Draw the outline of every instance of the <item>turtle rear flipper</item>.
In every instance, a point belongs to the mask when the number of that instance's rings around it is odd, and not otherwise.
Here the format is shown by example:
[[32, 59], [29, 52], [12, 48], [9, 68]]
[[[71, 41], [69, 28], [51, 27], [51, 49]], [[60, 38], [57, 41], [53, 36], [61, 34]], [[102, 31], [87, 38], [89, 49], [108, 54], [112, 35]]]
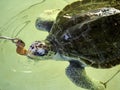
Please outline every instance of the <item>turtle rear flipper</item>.
[[50, 32], [52, 26], [54, 22], [55, 21], [49, 20], [44, 20], [40, 18], [37, 18], [35, 24], [36, 28], [39, 30], [44, 30]]
[[86, 73], [85, 70], [85, 66], [80, 62], [76, 60], [72, 60], [68, 62], [70, 62], [70, 64], [66, 69], [66, 74], [71, 81], [78, 86], [84, 88], [91, 90], [104, 90], [105, 88], [105, 87], [101, 82], [97, 81], [95, 81], [89, 78]]

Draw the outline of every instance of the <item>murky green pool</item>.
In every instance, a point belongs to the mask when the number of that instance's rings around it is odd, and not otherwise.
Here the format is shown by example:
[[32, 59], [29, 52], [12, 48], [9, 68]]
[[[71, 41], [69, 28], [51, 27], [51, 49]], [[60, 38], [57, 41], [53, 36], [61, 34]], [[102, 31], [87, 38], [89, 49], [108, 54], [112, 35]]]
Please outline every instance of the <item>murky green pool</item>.
[[[65, 73], [65, 69], [68, 65], [68, 63], [66, 62], [50, 60], [46, 61], [40, 61], [36, 62], [27, 58], [28, 57], [21, 56], [17, 54], [16, 55], [15, 49], [16, 51], [16, 46], [11, 42], [3, 40], [0, 40], [0, 90], [85, 90], [81, 88], [76, 86], [66, 77]], [[20, 38], [26, 42], [26, 48], [28, 48], [31, 43], [36, 40], [42, 40], [46, 37], [48, 33], [36, 30], [35, 25], [35, 21], [37, 17], [46, 10], [55, 9], [61, 9], [68, 3], [65, 1], [71, 2], [75, 0], [65, 0], [67, 1], [61, 0], [11, 0], [0, 0], [0, 35], [2, 35], [12, 37], [16, 37]], [[120, 69], [120, 65], [111, 69], [102, 70], [100, 69], [86, 68], [88, 74], [92, 77], [96, 79], [104, 82], [110, 78], [116, 71]], [[116, 77], [109, 82], [106, 90], [120, 90], [120, 75], [119, 73]], [[35, 3], [40, 3], [38, 4]]]

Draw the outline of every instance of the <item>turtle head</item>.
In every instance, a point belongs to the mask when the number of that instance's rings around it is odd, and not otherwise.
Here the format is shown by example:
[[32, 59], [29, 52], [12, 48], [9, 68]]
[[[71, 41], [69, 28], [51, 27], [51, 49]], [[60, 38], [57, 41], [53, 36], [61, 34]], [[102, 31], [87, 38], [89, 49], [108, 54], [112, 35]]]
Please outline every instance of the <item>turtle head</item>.
[[29, 48], [28, 51], [27, 56], [31, 58], [36, 60], [40, 60], [51, 59], [54, 55], [55, 54], [51, 51], [50, 50], [48, 45], [43, 42], [39, 41], [35, 41]]

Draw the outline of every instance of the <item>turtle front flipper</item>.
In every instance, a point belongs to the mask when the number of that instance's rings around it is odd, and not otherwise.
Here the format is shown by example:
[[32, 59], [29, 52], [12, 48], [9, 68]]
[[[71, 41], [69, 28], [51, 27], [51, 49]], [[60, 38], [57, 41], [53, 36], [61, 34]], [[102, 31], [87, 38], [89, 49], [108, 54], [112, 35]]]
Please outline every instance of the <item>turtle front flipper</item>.
[[60, 9], [52, 9], [48, 10], [44, 10], [43, 12], [41, 12], [40, 16], [36, 19], [35, 23], [35, 27], [39, 30], [44, 30], [50, 32], [51, 29], [55, 20], [58, 13], [59, 13]]
[[55, 21], [49, 20], [44, 20], [40, 18], [37, 18], [35, 24], [36, 28], [39, 30], [44, 30], [50, 32], [52, 26], [54, 22]]
[[83, 64], [80, 62], [76, 60], [72, 60], [68, 62], [70, 62], [70, 64], [66, 69], [66, 74], [71, 81], [78, 86], [86, 89], [93, 90], [104, 90], [105, 88], [105, 87], [101, 82], [90, 79], [87, 75], [85, 71], [85, 67], [84, 64]]

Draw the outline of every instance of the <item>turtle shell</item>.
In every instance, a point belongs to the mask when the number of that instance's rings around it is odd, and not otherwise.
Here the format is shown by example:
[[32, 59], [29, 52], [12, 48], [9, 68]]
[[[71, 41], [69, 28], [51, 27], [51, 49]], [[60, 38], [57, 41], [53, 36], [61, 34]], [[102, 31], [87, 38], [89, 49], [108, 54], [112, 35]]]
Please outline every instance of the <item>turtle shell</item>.
[[59, 13], [53, 26], [46, 40], [50, 41], [55, 49], [55, 51], [65, 55], [71, 57], [79, 58], [88, 65], [98, 68], [109, 68], [116, 65], [120, 64], [120, 13], [116, 13], [111, 15], [106, 16], [92, 15], [87, 13], [94, 11], [99, 10], [102, 8], [106, 7], [108, 8], [113, 7], [119, 10], [120, 8], [120, 4], [119, 0], [91, 0], [82, 0], [84, 1], [79, 1], [73, 2], [73, 3], [68, 5]]

